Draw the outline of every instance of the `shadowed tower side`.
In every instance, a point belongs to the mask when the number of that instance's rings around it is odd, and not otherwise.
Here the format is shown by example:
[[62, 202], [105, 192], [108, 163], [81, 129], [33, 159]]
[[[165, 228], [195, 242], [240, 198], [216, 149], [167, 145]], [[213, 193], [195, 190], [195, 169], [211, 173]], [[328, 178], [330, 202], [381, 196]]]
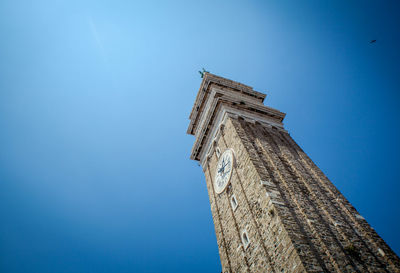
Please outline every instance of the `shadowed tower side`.
[[255, 91], [249, 86], [205, 72], [204, 76], [190, 116], [190, 123], [187, 133], [197, 137], [191, 152], [191, 159], [199, 161], [204, 171], [223, 271], [232, 273], [245, 272], [400, 272], [400, 260], [396, 255], [304, 152], [290, 136], [283, 126], [284, 113], [263, 104], [266, 95]]

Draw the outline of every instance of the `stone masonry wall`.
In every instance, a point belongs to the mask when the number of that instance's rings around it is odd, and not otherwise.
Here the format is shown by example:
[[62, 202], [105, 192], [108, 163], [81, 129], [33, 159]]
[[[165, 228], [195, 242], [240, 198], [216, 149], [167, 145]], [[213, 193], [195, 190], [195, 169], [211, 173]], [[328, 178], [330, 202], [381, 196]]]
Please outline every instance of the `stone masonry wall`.
[[[222, 194], [215, 194], [213, 184], [218, 158], [214, 149], [212, 156], [203, 164], [223, 271], [232, 273], [245, 272], [400, 272], [399, 258], [376, 233], [301, 149], [287, 133], [263, 124], [242, 119], [228, 118], [216, 145], [223, 152], [228, 148], [233, 148], [236, 162], [230, 183]], [[242, 233], [246, 231], [250, 242], [246, 248], [242, 241]], [[238, 203], [237, 209], [233, 209], [230, 199], [233, 194], [236, 198]]]

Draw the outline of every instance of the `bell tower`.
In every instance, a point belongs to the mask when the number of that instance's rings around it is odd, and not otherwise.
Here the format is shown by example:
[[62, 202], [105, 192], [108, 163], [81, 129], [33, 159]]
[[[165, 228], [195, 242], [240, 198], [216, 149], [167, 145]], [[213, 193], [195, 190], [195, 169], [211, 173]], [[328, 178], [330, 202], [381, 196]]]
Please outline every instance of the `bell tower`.
[[396, 255], [296, 143], [283, 126], [284, 113], [263, 104], [266, 95], [255, 91], [249, 86], [208, 73], [205, 73], [190, 116], [190, 122], [187, 133], [197, 137], [191, 152], [191, 159], [199, 161], [204, 171], [207, 186], [223, 272], [235, 273], [244, 272], [400, 272], [400, 260]]

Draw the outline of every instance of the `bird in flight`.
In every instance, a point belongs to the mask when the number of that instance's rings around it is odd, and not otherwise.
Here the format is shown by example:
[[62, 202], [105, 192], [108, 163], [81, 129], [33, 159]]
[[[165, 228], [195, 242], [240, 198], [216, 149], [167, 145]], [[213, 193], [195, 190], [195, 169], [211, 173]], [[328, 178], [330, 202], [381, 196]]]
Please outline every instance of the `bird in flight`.
[[376, 42], [375, 38], [374, 40], [371, 40], [370, 43], [371, 44]]

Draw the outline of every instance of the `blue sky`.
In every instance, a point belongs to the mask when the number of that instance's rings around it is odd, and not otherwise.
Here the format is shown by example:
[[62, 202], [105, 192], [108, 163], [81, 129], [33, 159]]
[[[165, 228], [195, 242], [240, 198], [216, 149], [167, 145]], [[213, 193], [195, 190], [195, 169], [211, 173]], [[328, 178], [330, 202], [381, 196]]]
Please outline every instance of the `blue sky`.
[[399, 66], [400, 62], [399, 3], [395, 1], [65, 1], [58, 0], [17, 1], [6, 0], [0, 2], [0, 196], [0, 271], [9, 273], [26, 272], [97, 272], [220, 272], [218, 252], [203, 174], [197, 163], [188, 159], [195, 138], [186, 134], [189, 114], [201, 81], [197, 71], [204, 67], [211, 72], [249, 85], [267, 94], [266, 104], [287, 113], [285, 124], [292, 136], [394, 250], [400, 254], [399, 158], [400, 150]]

